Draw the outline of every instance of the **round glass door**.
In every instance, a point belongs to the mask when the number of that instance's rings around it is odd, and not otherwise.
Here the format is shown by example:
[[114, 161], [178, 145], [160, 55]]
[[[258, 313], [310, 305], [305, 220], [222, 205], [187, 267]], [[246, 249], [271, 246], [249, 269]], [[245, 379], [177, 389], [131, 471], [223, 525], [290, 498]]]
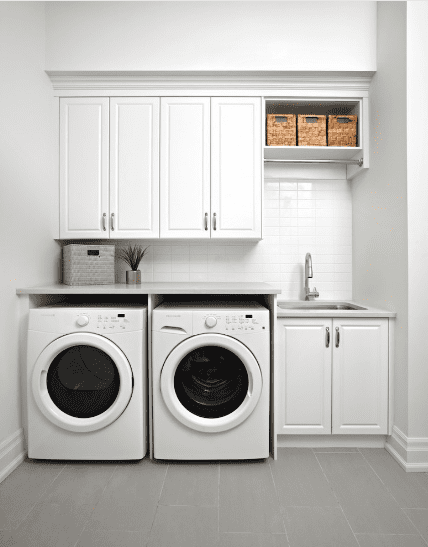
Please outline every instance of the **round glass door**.
[[37, 405], [46, 418], [60, 427], [72, 431], [93, 431], [109, 425], [121, 415], [131, 399], [133, 388], [132, 370], [126, 356], [113, 342], [99, 335], [88, 333], [72, 333], [56, 339], [43, 350], [35, 364], [32, 379], [32, 389]]
[[174, 378], [174, 386], [177, 397], [183, 406], [192, 413], [203, 418], [217, 418], [226, 416], [239, 408], [245, 399], [249, 386], [248, 373], [246, 367], [238, 356], [228, 349], [217, 346], [202, 346], [188, 353], [181, 361], [177, 367]]
[[109, 355], [98, 348], [86, 345], [77, 345], [66, 349], [56, 356], [51, 364], [47, 373], [47, 390], [53, 402], [62, 412], [77, 418], [91, 418], [103, 413], [111, 407], [118, 395], [120, 386], [120, 378], [116, 365]]
[[199, 431], [212, 432], [224, 431], [235, 427], [249, 416], [257, 404], [262, 390], [262, 377], [258, 363], [249, 349], [236, 339], [220, 334], [201, 334], [185, 340], [172, 351], [165, 362], [161, 374], [161, 390], [164, 401], [172, 414], [181, 422], [191, 428]]

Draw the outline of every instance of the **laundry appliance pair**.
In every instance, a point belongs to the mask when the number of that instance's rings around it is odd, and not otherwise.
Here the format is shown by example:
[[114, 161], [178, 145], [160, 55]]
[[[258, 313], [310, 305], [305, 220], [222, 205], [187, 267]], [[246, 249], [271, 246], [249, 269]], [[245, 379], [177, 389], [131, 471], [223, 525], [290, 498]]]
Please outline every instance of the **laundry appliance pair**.
[[[225, 302], [165, 302], [152, 311], [152, 375], [153, 448], [155, 458], [170, 460], [222, 460], [267, 458], [269, 453], [270, 334], [268, 309], [255, 302], [237, 303]], [[30, 310], [28, 338], [27, 383], [27, 436], [29, 457], [35, 459], [122, 460], [143, 458], [147, 450], [147, 308], [134, 306], [98, 306], [78, 307], [58, 305]]]

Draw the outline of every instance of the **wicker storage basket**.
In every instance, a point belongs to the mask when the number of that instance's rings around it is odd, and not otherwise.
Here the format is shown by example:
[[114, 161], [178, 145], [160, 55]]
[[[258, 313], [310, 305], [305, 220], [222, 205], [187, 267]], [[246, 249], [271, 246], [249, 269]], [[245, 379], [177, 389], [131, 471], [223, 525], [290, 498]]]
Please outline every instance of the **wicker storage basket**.
[[63, 283], [69, 285], [85, 285], [108, 284], [114, 284], [115, 280], [115, 245], [103, 245], [99, 246], [95, 245], [70, 244], [63, 247]]
[[326, 115], [302, 115], [298, 114], [298, 146], [327, 146], [326, 120]]
[[328, 115], [328, 146], [334, 146], [355, 147], [357, 144], [357, 115]]
[[296, 115], [292, 114], [267, 114], [267, 146], [296, 146]]

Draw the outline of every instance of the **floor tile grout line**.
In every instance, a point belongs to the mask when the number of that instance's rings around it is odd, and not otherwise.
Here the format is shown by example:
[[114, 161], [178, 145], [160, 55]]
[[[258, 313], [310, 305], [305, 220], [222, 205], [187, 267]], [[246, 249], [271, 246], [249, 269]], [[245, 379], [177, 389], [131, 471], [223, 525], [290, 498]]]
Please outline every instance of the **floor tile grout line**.
[[157, 505], [161, 506], [162, 507], [196, 507], [213, 508], [218, 507], [218, 505], [200, 504], [162, 504], [158, 503]]
[[[160, 506], [160, 502], [164, 487], [166, 480], [167, 475], [170, 465], [171, 464], [167, 464], [167, 465], [159, 496], [156, 506], [156, 508], [150, 528], [150, 529], [147, 535], [147, 540], [145, 544], [145, 547], [149, 545], [151, 537], [151, 535], [156, 516]], [[150, 461], [153, 462], [153, 460]]]
[[345, 513], [341, 504], [339, 504], [339, 507], [342, 512], [343, 515], [355, 539], [357, 545], [360, 547], [360, 542], [359, 542], [355, 532], [354, 531]]
[[330, 486], [335, 497], [338, 503], [338, 505], [355, 539], [357, 545], [360, 547], [360, 544], [352, 527], [344, 511], [341, 503], [337, 495], [335, 490], [329, 480], [319, 460], [316, 454], [314, 451], [314, 455], [317, 462], [325, 478]]
[[365, 458], [364, 454], [362, 453], [360, 449], [358, 449], [358, 451], [362, 457], [363, 459], [372, 470], [376, 476], [380, 481], [385, 488], [385, 489], [391, 497], [394, 500], [398, 507], [402, 512], [413, 527], [418, 533], [422, 540], [427, 544], [419, 530], [406, 513], [400, 506], [400, 505], [390, 490], [371, 465], [369, 461]]
[[[420, 533], [416, 534], [393, 534], [377, 533], [373, 533], [368, 532], [364, 533], [358, 533], [356, 534], [357, 536], [372, 535], [389, 536], [388, 537], [392, 536], [405, 537], [415, 537], [420, 538], [425, 545], [428, 545], [428, 543], [423, 537]], [[358, 537], [357, 540], [358, 542]]]
[[317, 453], [313, 452], [313, 454], [317, 463], [318, 463], [320, 469], [326, 480], [328, 485], [329, 485], [332, 492], [337, 502], [338, 506], [342, 507], [341, 506], [341, 504], [337, 494], [331, 482], [327, 476], [319, 460], [318, 461]]
[[87, 531], [85, 529], [92, 515], [99, 503], [108, 485], [111, 481], [118, 467], [118, 465], [116, 465], [113, 470], [109, 478], [106, 482], [106, 483], [95, 506], [88, 517], [80, 533], [76, 542], [73, 547], [77, 547], [77, 546], [82, 535], [84, 531]]
[[17, 530], [24, 522], [29, 516], [30, 514], [36, 506], [42, 499], [45, 495], [49, 488], [53, 483], [60, 475], [64, 470], [66, 468], [66, 464], [64, 464], [60, 471], [58, 473], [46, 487], [45, 489], [31, 508], [27, 514], [19, 523], [16, 527], [15, 530]]
[[276, 496], [277, 497], [278, 505], [281, 514], [281, 518], [287, 541], [288, 546], [290, 546], [290, 543], [288, 535], [287, 528], [285, 524], [284, 516], [281, 503], [280, 504], [280, 500], [277, 487], [275, 481], [273, 473], [271, 463], [269, 458], [268, 461], [269, 468], [273, 483]]

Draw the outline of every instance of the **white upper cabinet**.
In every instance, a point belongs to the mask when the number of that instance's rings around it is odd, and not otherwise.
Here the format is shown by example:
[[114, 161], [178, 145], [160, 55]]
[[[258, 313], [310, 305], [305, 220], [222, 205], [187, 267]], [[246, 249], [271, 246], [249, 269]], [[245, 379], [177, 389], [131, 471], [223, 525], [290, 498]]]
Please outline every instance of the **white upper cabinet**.
[[99, 238], [148, 238], [159, 237], [159, 98], [62, 98], [60, 102], [60, 239]]
[[159, 237], [159, 98], [110, 98], [110, 214], [109, 225], [111, 238], [150, 238]]
[[211, 100], [211, 238], [261, 238], [262, 204], [261, 200], [262, 184], [262, 157], [261, 99], [252, 97], [248, 98], [230, 98], [216, 97]]
[[198, 239], [217, 238], [260, 239], [262, 223], [262, 135], [261, 98], [159, 97], [120, 97], [90, 98], [60, 98], [60, 239], [94, 239], [107, 238], [138, 239], [163, 238]]
[[97, 239], [109, 237], [108, 225], [109, 209], [108, 182], [109, 172], [109, 144], [108, 140], [109, 118], [109, 98], [63, 98], [60, 102], [60, 239], [87, 238]]
[[164, 238], [210, 238], [210, 98], [167, 97], [161, 99], [161, 153], [160, 176], [160, 235]]

